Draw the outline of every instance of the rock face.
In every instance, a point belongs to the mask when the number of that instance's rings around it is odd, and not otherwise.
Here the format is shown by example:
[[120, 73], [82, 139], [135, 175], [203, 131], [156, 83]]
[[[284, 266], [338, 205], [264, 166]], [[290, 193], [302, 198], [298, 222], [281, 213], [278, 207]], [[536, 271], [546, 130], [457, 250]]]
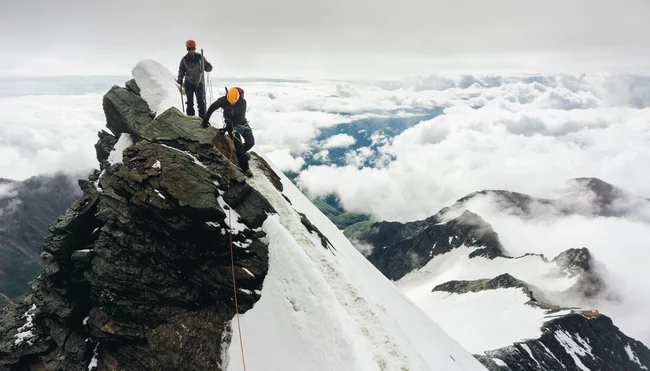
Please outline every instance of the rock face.
[[355, 236], [360, 242], [372, 245], [375, 249], [366, 257], [387, 277], [396, 281], [413, 270], [421, 268], [435, 256], [448, 252], [463, 245], [476, 248], [472, 253], [472, 257], [481, 256], [491, 258], [503, 255], [502, 247], [497, 235], [490, 226], [479, 216], [469, 211], [465, 211], [458, 217], [446, 222], [442, 216], [442, 212], [430, 218], [412, 223], [380, 222], [373, 224], [369, 231]]
[[542, 336], [538, 339], [517, 343], [511, 346], [488, 352], [484, 355], [475, 356], [491, 371], [555, 371], [566, 370], [570, 371], [599, 370], [605, 371], [634, 370], [642, 371], [650, 369], [650, 350], [641, 343], [625, 335], [612, 323], [611, 319], [603, 315], [593, 318], [588, 318], [579, 314], [573, 314], [555, 319], [544, 324], [542, 328]]
[[505, 273], [492, 279], [484, 279], [469, 281], [461, 281], [457, 280], [449, 281], [434, 287], [431, 291], [441, 291], [460, 294], [471, 292], [475, 292], [487, 290], [491, 290], [501, 288], [521, 288], [524, 292], [533, 302], [537, 302], [537, 300], [533, 294], [533, 290], [523, 281], [517, 279], [509, 274]]
[[[230, 339], [229, 324], [235, 313], [231, 264], [229, 231], [232, 229], [234, 273], [237, 281], [239, 312], [246, 312], [257, 301], [268, 267], [268, 251], [263, 232], [258, 229], [273, 209], [267, 201], [245, 182], [245, 177], [229, 159], [231, 142], [219, 136], [214, 128], [201, 129], [199, 121], [171, 108], [154, 119], [133, 80], [127, 88], [113, 87], [103, 99], [109, 133], [101, 131], [96, 149], [101, 167], [87, 180], [79, 181], [84, 195], [52, 224], [43, 248], [44, 271], [32, 286], [23, 303], [7, 306], [0, 315], [0, 370], [87, 370], [92, 363], [96, 370], [220, 370], [223, 358], [222, 339]], [[110, 163], [109, 156], [121, 156], [110, 150], [129, 135], [135, 143], [124, 150], [121, 161]]]
[[579, 276], [578, 281], [572, 288], [573, 294], [578, 294], [583, 296], [588, 299], [602, 294], [607, 295], [609, 300], [616, 300], [616, 297], [608, 291], [607, 285], [600, 275], [595, 271], [594, 266], [595, 263], [589, 250], [585, 247], [578, 249], [570, 249], [565, 251], [560, 254], [553, 260], [558, 266], [562, 270], [572, 276]]

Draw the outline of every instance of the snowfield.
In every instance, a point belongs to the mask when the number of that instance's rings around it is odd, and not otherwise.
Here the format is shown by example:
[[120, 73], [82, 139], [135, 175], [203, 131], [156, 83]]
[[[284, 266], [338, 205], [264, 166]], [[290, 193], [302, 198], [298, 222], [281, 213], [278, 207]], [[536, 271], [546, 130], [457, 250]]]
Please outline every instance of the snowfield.
[[525, 304], [529, 299], [520, 288], [509, 288], [462, 294], [443, 292], [431, 292], [435, 286], [453, 280], [466, 280], [491, 279], [502, 274], [507, 273], [529, 284], [535, 295], [541, 290], [544, 296], [538, 295], [536, 299], [541, 300], [568, 289], [576, 283], [578, 276], [570, 277], [559, 269], [555, 263], [544, 261], [540, 256], [530, 255], [517, 258], [497, 258], [492, 260], [480, 257], [470, 259], [468, 255], [475, 249], [462, 246], [445, 254], [436, 256], [422, 268], [411, 272], [396, 282], [396, 286], [469, 351], [476, 354], [510, 345], [519, 341], [538, 338], [541, 334], [540, 329], [544, 322], [566, 311], [547, 316], [547, 310]]
[[[411, 370], [486, 370], [474, 357], [403, 294], [354, 248], [340, 231], [275, 167], [274, 171], [282, 178], [284, 190], [281, 194], [265, 176], [256, 161], [251, 161], [251, 167], [255, 177], [247, 181], [270, 201], [279, 214], [268, 217], [263, 226], [269, 242], [269, 271], [264, 283], [261, 298], [254, 308], [240, 316], [247, 369], [282, 370]], [[227, 358], [229, 371], [243, 370], [236, 318], [232, 322], [233, 334]], [[324, 248], [317, 233], [309, 233], [302, 223], [298, 212], [303, 213], [331, 242], [333, 250]]]

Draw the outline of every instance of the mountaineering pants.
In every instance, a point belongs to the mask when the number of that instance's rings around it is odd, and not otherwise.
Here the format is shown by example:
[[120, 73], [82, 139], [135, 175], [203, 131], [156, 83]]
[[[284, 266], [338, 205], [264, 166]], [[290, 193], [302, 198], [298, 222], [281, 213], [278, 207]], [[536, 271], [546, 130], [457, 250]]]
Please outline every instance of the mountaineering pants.
[[[242, 134], [238, 133], [235, 135], [234, 142], [235, 149], [240, 167], [243, 172], [249, 171], [249, 157], [246, 152], [252, 148], [255, 144], [255, 140], [253, 135], [251, 131], [248, 131]], [[244, 142], [242, 144], [242, 136]]]
[[198, 103], [199, 117], [203, 118], [205, 113], [204, 89], [203, 84], [199, 84], [197, 89], [196, 84], [188, 83], [186, 82], [184, 85], [187, 99], [186, 106], [187, 108], [185, 113], [189, 116], [195, 116], [194, 103], [194, 96], [196, 93], [197, 103]]

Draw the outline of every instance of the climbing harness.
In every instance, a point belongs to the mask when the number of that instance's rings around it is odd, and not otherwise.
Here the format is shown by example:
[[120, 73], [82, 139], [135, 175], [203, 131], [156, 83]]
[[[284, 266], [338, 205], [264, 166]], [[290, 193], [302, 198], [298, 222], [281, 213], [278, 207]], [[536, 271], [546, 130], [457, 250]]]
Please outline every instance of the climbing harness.
[[230, 245], [231, 265], [233, 285], [233, 289], [235, 304], [237, 322], [240, 344], [243, 366], [244, 371], [246, 371], [246, 364], [245, 360], [243, 342], [238, 308], [237, 289], [235, 275], [234, 255], [233, 250], [232, 232], [231, 203], [230, 188], [232, 169], [232, 162], [233, 158], [234, 146], [230, 150], [230, 161], [228, 177], [228, 215], [229, 223], [230, 241]]
[[232, 134], [235, 138], [235, 134], [239, 134], [243, 135], [245, 134], [252, 133], [252, 129], [249, 125], [247, 121], [246, 123], [234, 126], [233, 127]]

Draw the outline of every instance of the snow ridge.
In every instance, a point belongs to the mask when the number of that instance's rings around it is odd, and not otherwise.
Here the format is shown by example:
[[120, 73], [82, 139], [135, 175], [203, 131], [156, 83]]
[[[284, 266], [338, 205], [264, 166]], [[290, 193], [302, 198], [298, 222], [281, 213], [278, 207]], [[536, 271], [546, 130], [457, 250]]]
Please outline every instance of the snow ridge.
[[[284, 190], [280, 193], [263, 172], [261, 161], [256, 159], [250, 163], [255, 177], [246, 181], [270, 202], [277, 213], [269, 216], [262, 226], [269, 244], [269, 268], [260, 299], [256, 306], [240, 317], [246, 355], [256, 355], [247, 359], [247, 367], [271, 371], [288, 369], [381, 371], [386, 370], [486, 370], [482, 365], [402, 294], [373, 266], [355, 249], [343, 235], [282, 173], [271, 166], [281, 179]], [[228, 371], [243, 370], [240, 355], [238, 332], [233, 331], [229, 353]], [[301, 213], [335, 246], [333, 251], [323, 247], [320, 237], [316, 232], [309, 232], [301, 220]]]

